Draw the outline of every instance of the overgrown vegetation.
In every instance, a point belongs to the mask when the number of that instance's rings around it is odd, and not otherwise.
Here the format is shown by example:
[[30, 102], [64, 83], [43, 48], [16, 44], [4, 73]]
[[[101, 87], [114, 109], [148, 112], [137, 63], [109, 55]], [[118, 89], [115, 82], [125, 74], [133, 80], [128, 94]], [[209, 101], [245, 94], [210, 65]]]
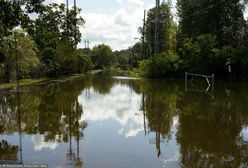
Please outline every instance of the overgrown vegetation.
[[[106, 67], [115, 67], [118, 65], [120, 69], [125, 70], [134, 69], [135, 74], [138, 72], [141, 76], [158, 78], [182, 75], [185, 71], [190, 72], [208, 74], [214, 74], [219, 78], [226, 78], [231, 75], [233, 78], [240, 79], [248, 78], [248, 20], [244, 18], [244, 12], [248, 2], [241, 0], [223, 0], [209, 1], [205, 0], [199, 1], [177, 0], [178, 19], [176, 20], [171, 9], [171, 4], [163, 2], [159, 7], [158, 18], [156, 18], [156, 8], [152, 8], [148, 12], [144, 29], [139, 27], [139, 31], [142, 36], [141, 40], [128, 49], [113, 52], [110, 46], [103, 44], [96, 46], [92, 49], [77, 49], [77, 45], [81, 42], [82, 37], [78, 27], [83, 26], [86, 21], [78, 15], [82, 9], [74, 8], [68, 8], [63, 4], [54, 4], [44, 5], [44, 0], [34, 1], [8, 1], [0, 0], [0, 43], [0, 82], [8, 83], [17, 78], [36, 78], [49, 76], [58, 76], [85, 72], [91, 69], [103, 69]], [[158, 47], [155, 46], [155, 23], [156, 19], [158, 28]], [[29, 19], [30, 13], [37, 13], [36, 19]], [[19, 26], [19, 30], [14, 29]]]
[[[177, 0], [178, 18], [176, 22], [171, 11], [171, 5], [167, 3], [162, 3], [159, 8], [158, 37], [158, 54], [154, 54], [155, 44], [155, 14], [156, 8], [153, 8], [148, 11], [147, 20], [144, 31], [141, 27], [139, 30], [141, 34], [145, 39], [144, 45], [145, 49], [143, 57], [141, 57], [141, 53], [125, 50], [117, 54], [118, 61], [119, 65], [124, 63], [137, 68], [141, 76], [150, 77], [157, 77], [155, 78], [183, 75], [185, 71], [189, 72], [207, 74], [215, 74], [218, 78], [229, 79], [230, 74], [233, 79], [243, 79], [248, 78], [248, 20], [244, 18], [245, 7], [247, 9], [247, 1], [233, 1], [225, 0], [209, 1], [205, 0], [201, 1]], [[141, 46], [139, 51], [142, 51], [142, 42]], [[134, 56], [138, 53], [140, 57]], [[122, 56], [126, 53], [126, 57]], [[130, 58], [133, 58], [131, 63]]]
[[[79, 30], [79, 27], [84, 25], [85, 21], [83, 18], [78, 15], [80, 13], [80, 9], [76, 8], [71, 9], [66, 7], [65, 4], [57, 4], [55, 3], [47, 5], [43, 5], [43, 0], [38, 1], [0, 1], [1, 14], [0, 21], [0, 27], [1, 31], [0, 36], [0, 82], [9, 83], [17, 78], [21, 79], [26, 78], [37, 78], [49, 76], [57, 77], [56, 76], [72, 74], [85, 72], [93, 68], [93, 65], [90, 57], [84, 52], [76, 47], [81, 40], [81, 34]], [[38, 16], [35, 20], [28, 18], [29, 14], [35, 12]], [[16, 29], [17, 26], [22, 28]]]

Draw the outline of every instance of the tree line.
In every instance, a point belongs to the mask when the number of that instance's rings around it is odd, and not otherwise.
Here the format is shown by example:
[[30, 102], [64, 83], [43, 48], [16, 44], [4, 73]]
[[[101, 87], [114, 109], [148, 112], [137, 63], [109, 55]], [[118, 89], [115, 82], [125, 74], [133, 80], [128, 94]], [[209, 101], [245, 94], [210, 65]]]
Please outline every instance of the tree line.
[[[155, 43], [155, 21], [156, 7], [149, 9], [146, 20], [145, 27], [139, 29], [140, 34], [146, 40], [139, 42], [133, 46], [132, 51], [134, 66], [140, 75], [148, 77], [164, 77], [181, 75], [185, 72], [201, 73], [206, 74], [214, 74], [220, 78], [226, 78], [231, 74], [233, 78], [239, 79], [248, 78], [248, 20], [244, 18], [244, 13], [247, 6], [247, 1], [239, 0], [217, 0], [213, 1], [205, 0], [198, 1], [194, 0], [177, 0], [177, 18], [173, 15], [172, 8], [170, 3], [162, 3], [159, 8], [158, 20], [158, 53], [154, 53]], [[124, 54], [128, 50], [123, 50], [118, 55], [118, 62], [123, 63]], [[138, 45], [143, 45], [143, 49], [139, 46], [139, 50], [135, 49]], [[142, 49], [145, 54], [142, 57], [141, 53]], [[125, 61], [131, 65], [127, 59]], [[130, 56], [126, 54], [126, 58]], [[138, 53], [139, 57], [135, 56]]]
[[[211, 1], [203, 0], [199, 1], [181, 0], [177, 0], [177, 18], [173, 15], [171, 4], [163, 2], [159, 7], [158, 18], [156, 18], [156, 7], [152, 8], [148, 11], [146, 21], [143, 28], [139, 28], [139, 32], [142, 36], [141, 40], [128, 49], [113, 52], [110, 46], [103, 44], [98, 45], [90, 49], [78, 49], [77, 46], [81, 41], [82, 36], [79, 28], [84, 26], [86, 21], [79, 15], [81, 9], [77, 8], [67, 8], [65, 4], [58, 4], [54, 3], [47, 5], [43, 4], [44, 0], [37, 0], [11, 1], [0, 0], [0, 82], [9, 82], [14, 79], [41, 77], [45, 76], [52, 77], [77, 73], [82, 73], [92, 69], [100, 69], [111, 66], [118, 66], [125, 69], [132, 68], [141, 76], [148, 77], [160, 77], [181, 76], [185, 71], [195, 73], [214, 74], [218, 77], [225, 78], [230, 75], [234, 78], [239, 79], [248, 78], [248, 21], [244, 17], [244, 13], [248, 3], [246, 0], [221, 0]], [[158, 20], [157, 24], [158, 42], [156, 47], [155, 32], [155, 21]], [[157, 46], [158, 51], [154, 52]]]
[[8, 83], [17, 79], [29, 78], [52, 77], [56, 77], [61, 75], [65, 75], [79, 73], [83, 73], [94, 68], [103, 68], [104, 66], [108, 66], [114, 62], [112, 49], [108, 46], [103, 44], [94, 47], [93, 50], [77, 48], [77, 46], [81, 41], [82, 36], [80, 30], [85, 24], [85, 20], [79, 15], [81, 10], [76, 7], [70, 8], [63, 4], [52, 3], [52, 4], [45, 5], [43, 0], [26, 0], [22, 1], [14, 0], [0, 0], [0, 78], [0, 82], [4, 83]]

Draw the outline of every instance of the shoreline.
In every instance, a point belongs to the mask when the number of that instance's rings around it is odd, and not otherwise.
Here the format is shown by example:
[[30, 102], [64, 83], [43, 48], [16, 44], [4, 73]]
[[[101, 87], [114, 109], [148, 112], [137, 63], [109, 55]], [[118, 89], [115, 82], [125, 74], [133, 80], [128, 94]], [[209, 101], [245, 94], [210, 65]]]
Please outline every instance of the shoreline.
[[[38, 84], [44, 82], [51, 81], [55, 81], [59, 80], [63, 81], [75, 79], [82, 77], [85, 77], [85, 75], [90, 74], [96, 74], [100, 72], [102, 72], [102, 70], [93, 70], [85, 73], [79, 74], [74, 74], [62, 76], [54, 77], [47, 77], [35, 79], [30, 78], [19, 80], [19, 86], [26, 86]], [[16, 88], [16, 81], [13, 81], [9, 83], [4, 83], [0, 84], [0, 91], [2, 90], [6, 90]]]

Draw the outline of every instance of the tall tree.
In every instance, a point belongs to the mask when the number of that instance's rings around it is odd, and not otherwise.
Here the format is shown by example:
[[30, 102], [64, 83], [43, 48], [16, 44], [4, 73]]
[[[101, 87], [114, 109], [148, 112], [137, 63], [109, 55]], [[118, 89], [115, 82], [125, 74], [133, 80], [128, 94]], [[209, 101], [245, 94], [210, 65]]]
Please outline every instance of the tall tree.
[[93, 63], [96, 69], [97, 68], [104, 68], [105, 66], [109, 66], [113, 64], [115, 61], [115, 56], [112, 51], [112, 49], [108, 46], [104, 44], [100, 44], [102, 45], [95, 46], [92, 50], [91, 56]]
[[83, 18], [81, 17], [77, 17], [75, 16], [75, 12], [79, 13], [80, 9], [76, 8], [76, 12], [73, 8], [73, 10], [69, 10], [67, 11], [65, 4], [61, 4], [59, 5], [54, 3], [47, 6], [44, 6], [44, 10], [40, 13], [37, 19], [30, 25], [29, 32], [34, 38], [36, 41], [40, 49], [43, 49], [47, 47], [51, 47], [55, 49], [56, 45], [60, 40], [68, 42], [70, 42], [72, 45], [77, 44], [81, 41], [81, 34], [79, 28], [79, 26], [83, 26], [85, 22]]
[[[159, 26], [158, 33], [159, 44], [158, 47], [159, 53], [165, 52], [171, 50], [169, 51], [175, 50], [176, 25], [174, 21], [173, 20], [173, 16], [171, 10], [170, 4], [164, 3], [162, 3], [159, 8], [159, 13], [158, 28]], [[149, 55], [154, 55], [154, 44], [155, 30], [155, 8], [153, 8], [148, 11], [147, 21], [146, 24], [145, 37], [147, 45], [149, 51], [148, 52]]]
[[10, 0], [8, 1], [4, 0], [0, 0], [0, 38], [4, 36], [8, 36], [11, 32], [12, 29], [17, 26], [22, 25], [22, 26], [26, 25], [29, 19], [29, 13], [32, 13], [41, 11], [43, 7], [42, 2], [44, 2], [44, 0]]
[[181, 38], [190, 37], [196, 37], [201, 34], [211, 34], [216, 36], [217, 41], [220, 46], [225, 45], [236, 45], [240, 39], [245, 20], [243, 14], [244, 5], [244, 1], [238, 0], [182, 0], [178, 0], [177, 3], [179, 19], [179, 24], [180, 36]]
[[7, 83], [9, 82], [11, 78], [14, 74], [12, 73], [16, 73], [16, 67], [18, 64], [18, 76], [21, 77], [25, 77], [29, 75], [29, 73], [39, 66], [40, 60], [37, 53], [37, 48], [35, 43], [31, 38], [31, 37], [24, 32], [23, 32], [19, 30], [18, 31], [14, 31], [13, 35], [3, 38], [3, 39], [0, 45], [0, 53], [3, 53], [4, 58], [2, 62], [0, 65], [1, 68], [3, 73], [0, 77], [4, 78]]

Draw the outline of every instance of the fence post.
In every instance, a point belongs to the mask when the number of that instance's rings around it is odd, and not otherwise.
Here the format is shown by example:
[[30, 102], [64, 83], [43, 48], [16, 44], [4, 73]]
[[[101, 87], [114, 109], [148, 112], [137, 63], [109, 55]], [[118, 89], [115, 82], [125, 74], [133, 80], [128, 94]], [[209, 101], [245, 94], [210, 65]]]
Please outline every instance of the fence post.
[[214, 83], [215, 76], [216, 75], [212, 74], [212, 81], [211, 79], [212, 83], [211, 81], [212, 85], [212, 87], [211, 85], [212, 89], [211, 91], [212, 93], [212, 97], [214, 100], [214, 86], [215, 88]]
[[185, 72], [185, 90], [187, 93], [188, 87], [187, 89], [187, 85], [188, 81], [187, 83], [188, 79], [188, 74], [189, 73]]

